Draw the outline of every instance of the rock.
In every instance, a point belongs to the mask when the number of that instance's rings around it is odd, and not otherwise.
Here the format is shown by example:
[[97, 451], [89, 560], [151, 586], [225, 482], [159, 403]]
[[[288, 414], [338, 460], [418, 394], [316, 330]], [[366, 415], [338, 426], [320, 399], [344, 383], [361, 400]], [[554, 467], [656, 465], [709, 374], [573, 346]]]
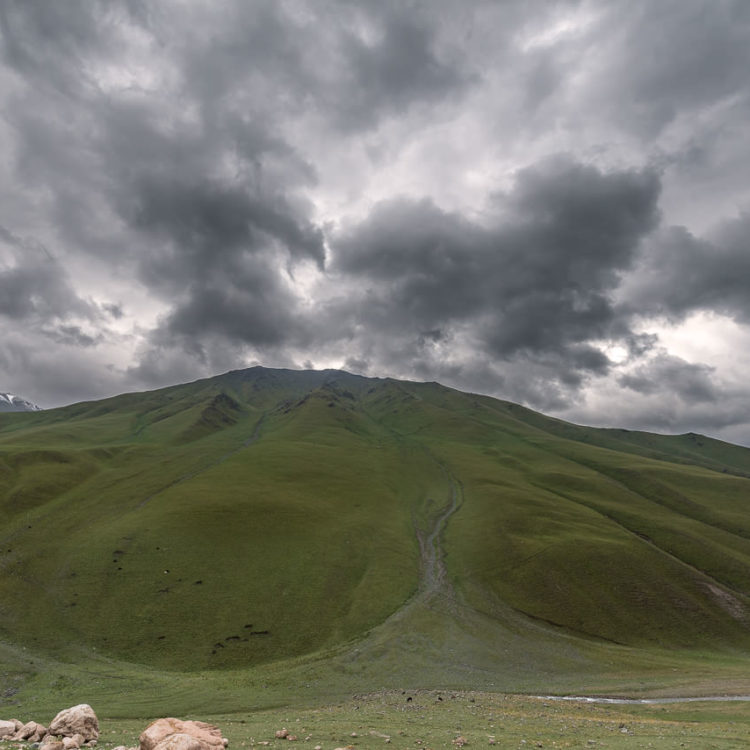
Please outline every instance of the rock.
[[14, 721], [0, 721], [0, 738], [9, 737], [13, 735], [18, 731], [18, 727], [16, 725]]
[[31, 743], [35, 743], [40, 742], [42, 738], [46, 736], [47, 732], [47, 728], [37, 722], [31, 721], [23, 725], [22, 726], [11, 739], [16, 740], [25, 740]]
[[[81, 747], [82, 739], [79, 742], [80, 735], [76, 735], [75, 737], [63, 737], [62, 741], [64, 750], [76, 750]], [[116, 748], [115, 750], [120, 750]]]
[[192, 735], [185, 733], [174, 733], [164, 738], [155, 746], [155, 750], [204, 750], [204, 746], [200, 739]]
[[97, 717], [90, 705], [86, 704], [80, 704], [60, 711], [51, 722], [49, 729], [50, 734], [65, 737], [81, 736], [84, 742], [99, 739], [99, 726]]
[[40, 746], [40, 750], [64, 750], [64, 746], [62, 741], [58, 740], [54, 735], [48, 734], [43, 741]]
[[148, 725], [139, 738], [139, 750], [152, 750], [165, 739], [171, 735], [178, 734], [186, 734], [198, 740], [201, 744], [201, 750], [221, 750], [228, 745], [228, 740], [222, 737], [220, 729], [213, 725], [199, 721], [184, 721], [171, 717], [157, 720]]
[[289, 731], [284, 728], [275, 732], [275, 738], [279, 739], [283, 739], [287, 737], [289, 735]]

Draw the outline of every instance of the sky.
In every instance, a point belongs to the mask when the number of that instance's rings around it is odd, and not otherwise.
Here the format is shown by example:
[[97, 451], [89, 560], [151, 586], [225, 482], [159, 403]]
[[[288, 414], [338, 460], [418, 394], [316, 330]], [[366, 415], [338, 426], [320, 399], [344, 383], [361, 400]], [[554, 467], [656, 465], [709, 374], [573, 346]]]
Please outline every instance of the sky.
[[178, 383], [244, 367], [339, 368], [366, 375], [425, 380], [504, 398], [579, 423], [674, 433], [695, 431], [750, 445], [750, 5], [746, 0], [399, 0], [101, 0], [6, 0], [0, 4], [0, 388], [48, 407]]

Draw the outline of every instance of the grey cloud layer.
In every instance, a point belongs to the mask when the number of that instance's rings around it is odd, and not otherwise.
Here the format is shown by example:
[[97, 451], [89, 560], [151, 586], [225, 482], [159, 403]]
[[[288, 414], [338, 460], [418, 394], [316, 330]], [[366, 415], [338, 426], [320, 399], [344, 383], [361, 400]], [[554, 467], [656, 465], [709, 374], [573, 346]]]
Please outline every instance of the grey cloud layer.
[[461, 216], [447, 214], [429, 202], [394, 201], [376, 207], [369, 218], [334, 241], [334, 270], [365, 285], [368, 291], [365, 305], [359, 300], [346, 301], [334, 311], [365, 332], [365, 338], [382, 337], [388, 342], [409, 335], [416, 350], [423, 337], [435, 339], [452, 335], [455, 326], [489, 357], [556, 360], [560, 378], [577, 386], [586, 372], [606, 372], [609, 360], [590, 341], [631, 336], [627, 321], [614, 308], [609, 294], [618, 285], [619, 273], [631, 267], [639, 242], [657, 223], [658, 178], [653, 173], [623, 172], [607, 174], [565, 159], [552, 159], [519, 172], [514, 191], [497, 200], [506, 219], [490, 226], [474, 225]]
[[[174, 381], [254, 362], [287, 365], [345, 363], [358, 371], [435, 379], [557, 410], [583, 404], [591, 384], [607, 381], [631, 398], [655, 399], [669, 380], [677, 404], [717, 404], [727, 389], [706, 362], [688, 362], [660, 349], [651, 321], [683, 321], [698, 310], [727, 315], [744, 326], [750, 321], [748, 215], [724, 209], [750, 203], [750, 192], [739, 156], [748, 152], [750, 9], [742, 0], [637, 2], [319, 2], [47, 2], [28, 0], [0, 5], [2, 115], [0, 145], [11, 179], [0, 184], [0, 334], [4, 335], [0, 385], [45, 404]], [[392, 179], [400, 181], [388, 199], [368, 204], [368, 188]], [[133, 359], [113, 365], [111, 352], [128, 346]], [[345, 186], [332, 200], [323, 176]], [[479, 174], [478, 200], [462, 199]], [[64, 365], [57, 381], [48, 374], [54, 360]], [[435, 176], [447, 174], [456, 186], [435, 184]], [[89, 393], [80, 380], [90, 370]]]

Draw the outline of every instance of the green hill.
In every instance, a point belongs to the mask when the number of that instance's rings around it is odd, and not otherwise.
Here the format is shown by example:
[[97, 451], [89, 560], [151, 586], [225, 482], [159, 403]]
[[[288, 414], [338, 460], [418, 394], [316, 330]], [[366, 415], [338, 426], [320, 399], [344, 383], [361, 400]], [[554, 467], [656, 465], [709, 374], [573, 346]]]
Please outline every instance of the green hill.
[[0, 415], [0, 663], [21, 682], [43, 664], [95, 659], [189, 674], [292, 674], [300, 665], [324, 662], [342, 686], [352, 677], [366, 685], [475, 683], [540, 687], [554, 675], [558, 685], [583, 685], [583, 675], [599, 675], [599, 684], [624, 685], [623, 679], [602, 677], [613, 665], [633, 676], [702, 658], [710, 664], [746, 664], [750, 636], [750, 450], [693, 434], [673, 437], [574, 426], [504, 401], [463, 393], [438, 385], [361, 377], [338, 371], [295, 371], [252, 368], [192, 383], [41, 412]]

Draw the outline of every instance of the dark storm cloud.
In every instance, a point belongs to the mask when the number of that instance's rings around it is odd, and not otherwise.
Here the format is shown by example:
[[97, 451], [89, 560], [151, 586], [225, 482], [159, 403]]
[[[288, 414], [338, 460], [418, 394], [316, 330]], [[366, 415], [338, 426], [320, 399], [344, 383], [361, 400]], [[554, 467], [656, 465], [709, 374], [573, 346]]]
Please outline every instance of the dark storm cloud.
[[92, 347], [104, 340], [104, 336], [100, 334], [93, 336], [85, 332], [80, 326], [70, 325], [63, 325], [54, 329], [42, 330], [43, 335], [58, 343], [80, 347]]
[[677, 396], [684, 401], [694, 403], [713, 402], [719, 399], [720, 395], [712, 377], [714, 369], [706, 365], [689, 363], [680, 358], [666, 354], [662, 354], [627, 374], [620, 377], [618, 381], [622, 386], [642, 394], [651, 395], [666, 391]]
[[375, 129], [383, 117], [402, 113], [412, 105], [435, 101], [463, 91], [475, 81], [475, 75], [462, 69], [455, 57], [439, 50], [435, 6], [394, 2], [352, 4], [336, 0], [317, 4], [313, 15], [305, 5], [284, 6], [278, 2], [226, 3], [222, 27], [223, 42], [206, 49], [203, 35], [193, 37], [194, 44], [184, 50], [185, 69], [190, 72], [192, 83], [214, 101], [234, 93], [243, 80], [273, 101], [293, 109], [305, 106], [346, 131]]
[[[297, 218], [288, 204], [280, 197], [250, 194], [244, 185], [222, 184], [206, 179], [194, 184], [186, 184], [181, 181], [146, 178], [137, 186], [137, 206], [132, 219], [133, 227], [167, 239], [176, 250], [191, 259], [197, 268], [191, 268], [189, 262], [172, 266], [180, 272], [186, 269], [191, 274], [198, 270], [204, 273], [212, 265], [238, 254], [255, 252], [270, 244], [275, 244], [295, 258], [309, 257], [322, 267], [325, 257], [322, 232], [306, 220]], [[146, 260], [146, 273], [163, 274], [166, 270]]]
[[556, 370], [562, 383], [574, 389], [580, 386], [586, 373], [606, 373], [610, 360], [592, 343], [600, 339], [632, 337], [627, 318], [620, 317], [611, 299], [622, 273], [631, 267], [640, 241], [658, 222], [659, 179], [653, 172], [623, 171], [606, 173], [564, 157], [547, 160], [519, 172], [513, 191], [494, 200], [499, 219], [495, 224], [481, 225], [444, 211], [428, 201], [397, 200], [376, 206], [367, 219], [334, 240], [334, 270], [365, 285], [364, 297], [342, 303], [352, 322], [375, 334], [409, 338], [416, 351], [458, 329], [491, 356], [507, 360], [523, 357]]
[[105, 3], [73, 0], [63, 3], [49, 3], [44, 0], [10, 0], [0, 5], [0, 32], [3, 40], [2, 55], [6, 63], [45, 89], [54, 88], [74, 95], [81, 85], [80, 77], [87, 73], [81, 64], [89, 55], [106, 53], [108, 35], [102, 32], [116, 11], [117, 5], [112, 3], [108, 11]]
[[72, 316], [95, 317], [97, 313], [96, 308], [76, 294], [64, 269], [42, 244], [32, 239], [19, 237], [5, 227], [0, 226], [0, 248], [4, 247], [9, 250], [7, 262], [3, 262], [0, 254], [0, 315], [29, 324], [52, 319], [66, 319]]
[[295, 329], [301, 325], [296, 309], [297, 301], [294, 296], [280, 284], [276, 269], [255, 263], [233, 276], [223, 273], [214, 273], [189, 288], [186, 300], [177, 304], [165, 321], [165, 329], [170, 333], [188, 337], [209, 334], [223, 336], [231, 340], [263, 346], [282, 343], [293, 336]]
[[415, 7], [396, 3], [387, 3], [380, 8], [374, 3], [368, 13], [374, 40], [369, 42], [351, 33], [343, 35], [340, 54], [348, 72], [335, 96], [339, 121], [347, 128], [367, 129], [377, 124], [377, 113], [402, 112], [414, 103], [434, 101], [462, 91], [476, 80], [475, 76], [439, 58], [435, 46], [435, 36], [429, 20], [435, 17], [426, 7], [422, 13], [414, 12]]
[[[613, 116], [626, 117], [629, 126], [652, 136], [686, 113], [700, 110], [737, 95], [738, 90], [747, 93], [748, 80], [745, 72], [750, 66], [750, 5], [744, 0], [721, 0], [717, 2], [687, 2], [683, 0], [661, 0], [658, 4], [646, 0], [626, 3], [608, 3], [596, 31], [599, 42], [595, 48], [602, 63], [600, 86], [611, 87], [616, 80], [616, 97], [598, 87], [592, 91]], [[605, 26], [618, 29], [616, 34], [601, 33]], [[621, 107], [622, 100], [629, 102], [626, 108]]]
[[747, 282], [750, 277], [750, 214], [745, 214], [735, 219], [724, 222], [704, 238], [698, 238], [683, 227], [670, 227], [659, 233], [648, 246], [633, 278], [629, 283], [629, 304], [634, 311], [643, 315], [655, 314], [678, 319], [698, 310], [720, 312], [745, 323], [750, 322], [750, 289]]

